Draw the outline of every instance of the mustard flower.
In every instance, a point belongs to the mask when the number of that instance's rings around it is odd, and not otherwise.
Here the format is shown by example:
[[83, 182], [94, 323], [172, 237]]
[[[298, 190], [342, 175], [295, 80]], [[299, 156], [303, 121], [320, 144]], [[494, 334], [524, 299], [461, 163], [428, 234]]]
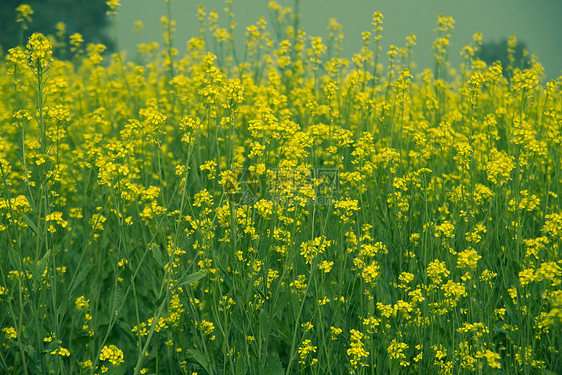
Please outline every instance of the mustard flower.
[[119, 348], [114, 345], [107, 345], [102, 348], [99, 357], [99, 361], [109, 361], [113, 366], [117, 366], [124, 362], [123, 353]]

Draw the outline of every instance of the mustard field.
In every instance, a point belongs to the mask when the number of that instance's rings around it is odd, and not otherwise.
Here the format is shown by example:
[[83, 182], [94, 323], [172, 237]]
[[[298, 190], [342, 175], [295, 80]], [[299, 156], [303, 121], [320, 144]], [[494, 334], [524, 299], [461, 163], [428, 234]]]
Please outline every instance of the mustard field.
[[[415, 68], [415, 35], [407, 36], [404, 45], [382, 49], [383, 15], [377, 12], [363, 34], [363, 48], [351, 57], [341, 57], [343, 33], [336, 21], [331, 21], [327, 39], [307, 35], [292, 10], [271, 2], [271, 21], [260, 20], [245, 30], [245, 45], [235, 44], [232, 2], [226, 1], [225, 28], [214, 11], [199, 8], [200, 33], [181, 46], [174, 43], [174, 19], [162, 17], [162, 43], [140, 44], [135, 59], [105, 52], [105, 45], [85, 43], [80, 34], [67, 35], [61, 23], [56, 36], [33, 35], [0, 56], [0, 374], [543, 374], [562, 374], [562, 78], [545, 83], [543, 69], [535, 56], [527, 68], [518, 68], [514, 59], [516, 37], [509, 39], [510, 64], [487, 64], [476, 58], [483, 36], [476, 34], [472, 43], [459, 51], [448, 48], [455, 21], [442, 15], [436, 25], [431, 69]], [[22, 33], [31, 20], [31, 8], [18, 7]], [[463, 64], [451, 67], [449, 55], [461, 53]], [[111, 13], [117, 12], [118, 1], [108, 1]]]

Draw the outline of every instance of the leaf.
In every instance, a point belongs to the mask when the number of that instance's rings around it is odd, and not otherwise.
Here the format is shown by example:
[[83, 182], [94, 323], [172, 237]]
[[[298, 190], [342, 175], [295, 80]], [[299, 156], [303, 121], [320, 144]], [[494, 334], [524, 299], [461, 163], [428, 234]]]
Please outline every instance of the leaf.
[[284, 369], [280, 359], [278, 356], [274, 355], [270, 356], [268, 361], [266, 365], [264, 373], [270, 375], [281, 375], [285, 374], [285, 370]]
[[39, 352], [33, 347], [29, 345], [25, 345], [24, 347], [24, 351], [28, 356], [34, 363], [39, 363], [40, 358], [39, 357]]
[[236, 361], [236, 367], [235, 371], [236, 375], [246, 375], [246, 369], [242, 356], [239, 356]]
[[200, 350], [191, 349], [187, 351], [187, 354], [194, 360], [198, 363], [209, 373], [210, 373], [209, 369], [209, 365], [207, 360], [205, 356]]
[[68, 293], [66, 293], [66, 297], [60, 305], [57, 310], [60, 317], [64, 317], [68, 308], [69, 304], [71, 304], [73, 299], [74, 293], [76, 289], [86, 278], [93, 266], [92, 263], [87, 262], [80, 270], [74, 279], [72, 281]]
[[123, 302], [124, 296], [123, 288], [119, 285], [117, 285], [113, 291], [111, 293], [110, 303], [109, 306], [112, 311], [110, 311], [114, 314], [118, 311], [121, 306], [122, 302]]
[[152, 243], [151, 246], [151, 251], [153, 256], [158, 264], [161, 268], [164, 268], [163, 257], [162, 253], [160, 249], [157, 244]]
[[205, 270], [202, 270], [195, 272], [188, 275], [185, 275], [181, 277], [176, 286], [176, 288], [179, 287], [190, 284], [192, 284], [198, 281], [206, 275], [206, 271]]
[[276, 317], [282, 314], [285, 308], [287, 307], [288, 303], [288, 298], [287, 294], [283, 293], [281, 294], [280, 294], [278, 299], [276, 300], [275, 305], [273, 309], [273, 314], [272, 318]]
[[84, 347], [89, 343], [91, 342], [92, 338], [88, 335], [79, 335], [81, 336], [76, 336], [71, 339], [71, 346], [75, 346]]
[[70, 298], [73, 294], [77, 286], [81, 284], [86, 278], [93, 266], [91, 262], [87, 262], [84, 267], [80, 270], [76, 277], [76, 278], [72, 281], [68, 294]]
[[126, 368], [127, 367], [122, 365], [120, 366], [112, 367], [104, 374], [109, 375], [123, 375], [125, 372]]
[[116, 324], [117, 328], [123, 333], [132, 344], [136, 346], [138, 343], [135, 337], [132, 333], [132, 330], [130, 326], [125, 322], [117, 319]]
[[36, 235], [39, 235], [39, 232], [37, 227], [27, 215], [23, 214], [22, 213], [22, 217], [24, 221], [33, 231]]
[[269, 323], [269, 319], [264, 307], [260, 310], [259, 321], [259, 329], [261, 337], [261, 339], [265, 339], [268, 333]]
[[167, 295], [165, 294], [167, 293], [164, 293], [154, 302], [154, 306], [157, 310], [163, 302]]

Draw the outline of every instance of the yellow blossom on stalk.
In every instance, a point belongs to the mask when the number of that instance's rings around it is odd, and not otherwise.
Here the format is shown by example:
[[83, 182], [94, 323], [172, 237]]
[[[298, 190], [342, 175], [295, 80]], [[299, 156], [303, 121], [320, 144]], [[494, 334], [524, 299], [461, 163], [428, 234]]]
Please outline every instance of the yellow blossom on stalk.
[[77, 298], [75, 302], [76, 308], [79, 310], [88, 310], [89, 308], [89, 303], [90, 299], [86, 300], [84, 296], [81, 296]]
[[41, 69], [45, 69], [49, 64], [52, 60], [52, 47], [50, 42], [43, 34], [39, 33], [34, 33], [29, 39], [26, 48], [26, 56], [28, 57], [29, 65], [33, 71], [37, 72]]
[[[299, 347], [298, 351], [299, 355], [299, 363], [303, 365], [307, 362], [309, 356], [313, 355], [316, 351], [317, 347], [312, 345], [310, 339], [307, 339], [303, 341]], [[311, 361], [312, 365], [316, 363], [317, 359], [312, 359]]]
[[117, 14], [117, 10], [121, 5], [119, 1], [121, 0], [107, 0], [106, 3], [110, 10], [106, 11], [106, 15], [115, 15]]
[[62, 357], [66, 357], [70, 356], [70, 352], [68, 349], [61, 347], [58, 348], [50, 352], [51, 355], [58, 355]]
[[368, 265], [363, 265], [361, 274], [366, 283], [372, 286], [375, 286], [376, 282], [380, 274], [380, 268], [379, 264], [375, 261], [374, 260]]
[[501, 358], [499, 354], [490, 350], [486, 350], [478, 351], [475, 356], [477, 358], [485, 358], [489, 366], [494, 369], [500, 369], [501, 367], [500, 358]]
[[20, 4], [16, 9], [17, 15], [16, 22], [21, 23], [23, 24], [23, 28], [27, 30], [26, 22], [30, 23], [31, 21], [32, 23], [31, 15], [34, 13], [30, 5], [26, 4]]
[[327, 262], [329, 261], [323, 261], [318, 265], [319, 269], [323, 271], [325, 273], [329, 273], [331, 270], [334, 264], [334, 262], [333, 261]]
[[133, 30], [137, 32], [141, 31], [144, 27], [144, 23], [142, 21], [138, 20], [134, 22], [133, 26]]
[[359, 209], [358, 201], [353, 199], [343, 199], [345, 200], [340, 200], [335, 203], [336, 214], [341, 218], [343, 223], [351, 222], [351, 217], [354, 213], [358, 211]]
[[529, 268], [523, 270], [519, 272], [519, 278], [521, 286], [525, 286], [532, 282], [536, 279], [535, 275], [535, 271], [533, 268]]
[[113, 366], [117, 366], [124, 362], [123, 353], [119, 348], [114, 345], [107, 345], [102, 348], [99, 357], [99, 361], [109, 361]]
[[445, 263], [436, 259], [429, 264], [427, 268], [427, 274], [432, 280], [435, 284], [438, 284], [442, 282], [442, 277], [446, 277], [450, 274], [446, 267]]
[[214, 332], [215, 327], [213, 323], [204, 319], [198, 324], [200, 325], [200, 329], [202, 333], [204, 336], [208, 336], [211, 341], [215, 340], [216, 336], [213, 334]]
[[398, 341], [394, 338], [389, 346], [388, 345], [387, 351], [390, 357], [390, 358], [398, 360], [401, 366], [408, 366], [410, 363], [406, 360], [406, 356], [404, 353], [405, 350], [408, 349], [408, 345], [406, 343], [400, 342], [396, 342]]
[[353, 329], [350, 330], [351, 337], [351, 341], [350, 346], [347, 350], [347, 354], [350, 358], [350, 363], [353, 369], [357, 370], [360, 365], [362, 367], [367, 365], [363, 360], [371, 354], [365, 350], [363, 341], [364, 335], [360, 331]]
[[375, 11], [373, 15], [372, 20], [373, 31], [375, 34], [374, 42], [378, 42], [382, 38], [382, 34], [381, 33], [383, 30], [383, 25], [382, 27], [384, 17], [382, 13], [378, 11]]
[[402, 272], [399, 276], [399, 280], [401, 283], [400, 287], [403, 288], [408, 288], [407, 285], [408, 284], [414, 279], [414, 274], [407, 272]]
[[468, 269], [472, 271], [476, 269], [477, 263], [482, 257], [477, 253], [475, 249], [469, 248], [457, 254], [457, 267], [460, 269]]
[[53, 332], [49, 332], [51, 333], [48, 333], [46, 337], [42, 340], [45, 342], [52, 342], [55, 338], [55, 333]]
[[331, 336], [331, 340], [337, 340], [338, 336], [342, 333], [342, 329], [331, 326], [330, 328]]
[[293, 293], [299, 294], [303, 294], [306, 289], [307, 285], [306, 280], [306, 276], [304, 275], [299, 275], [296, 280], [292, 281], [290, 284], [291, 289]]
[[84, 43], [84, 40], [82, 34], [78, 33], [73, 33], [69, 38], [69, 42], [71, 46], [71, 52], [76, 52], [79, 47]]
[[310, 264], [314, 260], [318, 254], [324, 253], [325, 249], [331, 245], [330, 241], [326, 240], [325, 236], [320, 236], [311, 241], [308, 241], [301, 243], [301, 249], [300, 254], [305, 258], [306, 264]]
[[502, 185], [511, 179], [510, 173], [515, 167], [514, 158], [503, 151], [497, 151], [496, 149], [492, 149], [490, 153], [490, 160], [486, 166], [486, 170], [488, 177], [489, 181], [495, 184]]
[[557, 264], [557, 262], [542, 262], [536, 272], [537, 281], [545, 280], [550, 281], [552, 286], [559, 286], [562, 282], [562, 267]]
[[14, 327], [4, 327], [6, 328], [2, 328], [2, 332], [4, 332], [5, 341], [6, 340], [13, 340], [17, 338], [17, 332]]

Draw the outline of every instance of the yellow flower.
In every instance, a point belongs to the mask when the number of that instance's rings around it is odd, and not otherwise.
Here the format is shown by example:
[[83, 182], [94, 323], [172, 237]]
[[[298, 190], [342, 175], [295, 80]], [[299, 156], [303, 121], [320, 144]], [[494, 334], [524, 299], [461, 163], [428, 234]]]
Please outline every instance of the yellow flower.
[[477, 265], [478, 260], [482, 258], [473, 248], [469, 248], [457, 254], [457, 267], [460, 269], [464, 269], [475, 270]]
[[5, 339], [8, 340], [12, 340], [17, 338], [17, 332], [14, 327], [6, 327], [2, 329], [2, 332], [4, 332]]
[[427, 275], [431, 278], [434, 283], [438, 284], [442, 282], [442, 277], [446, 277], [449, 275], [449, 271], [447, 269], [445, 263], [440, 261], [436, 259], [436, 260], [432, 261], [427, 268]]
[[307, 339], [303, 341], [298, 349], [299, 357], [299, 363], [304, 364], [305, 364], [308, 357], [316, 352], [317, 347], [312, 345], [310, 339]]
[[39, 33], [35, 33], [30, 37], [26, 47], [27, 51], [26, 54], [28, 58], [30, 66], [33, 71], [37, 72], [41, 69], [46, 68], [52, 59], [52, 47], [50, 42], [43, 34]]
[[31, 15], [34, 13], [30, 5], [26, 4], [20, 4], [16, 9], [17, 15], [16, 22], [24, 24], [24, 28], [28, 28], [25, 26], [25, 22], [32, 22]]
[[49, 354], [53, 355], [57, 355], [57, 354], [61, 356], [62, 357], [66, 357], [70, 356], [70, 353], [68, 349], [61, 347], [58, 348], [54, 350]]
[[109, 8], [108, 12], [107, 10], [106, 13], [108, 15], [115, 15], [117, 14], [117, 10], [121, 5], [119, 1], [121, 0], [107, 0], [106, 3], [106, 4]]
[[350, 330], [351, 337], [351, 341], [350, 346], [347, 350], [347, 354], [350, 358], [350, 362], [351, 366], [355, 369], [359, 366], [366, 366], [367, 364], [363, 362], [363, 359], [369, 356], [369, 352], [365, 350], [363, 342], [361, 340], [365, 337], [361, 332], [354, 329]]
[[111, 345], [107, 346], [107, 345], [102, 348], [99, 358], [100, 361], [109, 361], [113, 366], [117, 366], [124, 362], [123, 353], [119, 348], [114, 345]]

